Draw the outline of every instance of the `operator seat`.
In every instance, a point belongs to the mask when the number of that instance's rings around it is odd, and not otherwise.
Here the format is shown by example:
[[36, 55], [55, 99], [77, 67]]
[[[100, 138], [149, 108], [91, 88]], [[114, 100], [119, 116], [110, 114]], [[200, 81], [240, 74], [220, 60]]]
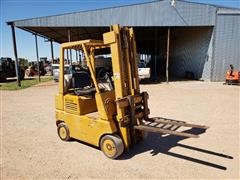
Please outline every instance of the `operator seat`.
[[73, 73], [72, 78], [72, 84], [75, 94], [79, 96], [84, 96], [93, 95], [96, 91], [96, 90], [93, 86], [92, 88], [91, 78], [88, 72], [86, 71], [81, 70], [81, 71]]

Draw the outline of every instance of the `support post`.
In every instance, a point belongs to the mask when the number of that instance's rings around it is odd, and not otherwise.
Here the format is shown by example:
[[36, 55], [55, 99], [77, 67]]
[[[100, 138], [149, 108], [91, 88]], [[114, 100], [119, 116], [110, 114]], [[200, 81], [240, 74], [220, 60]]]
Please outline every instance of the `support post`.
[[[52, 64], [54, 64], [54, 56], [53, 45], [53, 41], [51, 40], [50, 39], [51, 51]], [[53, 75], [53, 68], [51, 68], [51, 75]]]
[[63, 50], [66, 51], [67, 57], [67, 64], [71, 64], [69, 62], [69, 53], [68, 49]]
[[169, 56], [170, 42], [170, 27], [168, 27], [167, 40], [167, 52], [166, 67], [166, 81], [168, 84], [169, 80], [169, 70], [168, 72], [169, 66]]
[[17, 50], [16, 41], [15, 32], [15, 28], [13, 24], [11, 25], [12, 33], [13, 45], [15, 60], [15, 68], [17, 80], [17, 85], [20, 87], [21, 86], [21, 82], [20, 78], [19, 69], [18, 59]]
[[54, 41], [50, 40], [51, 46], [51, 53], [52, 63], [54, 63], [54, 55], [53, 46], [53, 42]]
[[[68, 41], [71, 42], [71, 32], [69, 28], [68, 31]], [[72, 64], [72, 50], [70, 48], [70, 64]]]
[[78, 65], [78, 52], [79, 51], [75, 50], [76, 56], [76, 61]]
[[79, 63], [82, 67], [83, 66], [82, 61], [82, 54], [80, 50], [79, 49], [78, 54]]
[[157, 43], [158, 39], [157, 41], [158, 37], [157, 39], [158, 34], [157, 27], [155, 27], [155, 48], [154, 52], [155, 50], [154, 55], [154, 80], [157, 81]]
[[40, 74], [39, 61], [38, 47], [37, 34], [34, 34], [35, 36], [36, 52], [37, 60], [38, 74], [38, 79], [40, 83]]

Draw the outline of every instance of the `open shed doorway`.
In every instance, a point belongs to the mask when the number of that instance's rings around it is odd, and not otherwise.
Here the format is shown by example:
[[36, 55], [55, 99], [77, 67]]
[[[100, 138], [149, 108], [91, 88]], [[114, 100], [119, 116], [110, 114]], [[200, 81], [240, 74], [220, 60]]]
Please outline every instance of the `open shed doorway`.
[[[210, 62], [212, 46], [211, 42], [213, 31], [213, 27], [171, 27], [170, 30], [169, 62], [169, 81], [194, 80], [203, 80], [210, 78]], [[151, 28], [135, 28], [138, 50], [142, 54], [149, 54], [151, 58], [150, 57], [149, 65], [151, 68], [151, 81], [158, 81], [162, 82], [166, 81], [166, 73], [167, 51], [167, 47], [168, 27], [153, 27]]]

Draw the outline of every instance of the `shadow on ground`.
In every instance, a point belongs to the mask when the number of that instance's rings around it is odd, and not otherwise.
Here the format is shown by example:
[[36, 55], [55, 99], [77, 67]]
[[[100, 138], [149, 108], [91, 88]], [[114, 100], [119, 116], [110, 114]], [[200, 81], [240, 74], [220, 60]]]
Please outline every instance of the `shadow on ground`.
[[[203, 160], [197, 159], [193, 157], [183, 155], [172, 152], [170, 150], [175, 147], [180, 147], [200, 152], [210, 154], [208, 155], [213, 155], [229, 159], [234, 159], [231, 156], [208, 150], [190, 146], [188, 145], [180, 144], [179, 142], [185, 139], [187, 139], [187, 137], [174, 136], [175, 135], [160, 136], [159, 134], [153, 133], [148, 133], [146, 138], [141, 142], [133, 147], [130, 151], [124, 154], [119, 158], [117, 159], [122, 160], [130, 159], [136, 155], [148, 151], [153, 155], [151, 156], [155, 156], [159, 154], [163, 154], [189, 161], [204, 165], [215, 168], [223, 170], [226, 170], [227, 168], [223, 166], [216, 164]], [[205, 132], [205, 129], [193, 128], [185, 131], [184, 132], [193, 134], [198, 135], [199, 135]]]
[[[166, 83], [166, 79], [164, 78], [158, 78], [156, 79], [142, 79], [140, 82], [140, 84], [146, 85], [159, 84]], [[180, 78], [171, 78], [170, 80], [169, 78], [169, 83], [174, 82], [203, 82], [203, 80], [192, 79]]]
[[[136, 155], [149, 151], [153, 155], [151, 156], [155, 156], [159, 154], [163, 154], [189, 161], [214, 168], [222, 170], [227, 170], [226, 166], [219, 165], [208, 161], [202, 160], [192, 157], [175, 153], [170, 151], [173, 148], [178, 146], [179, 147], [189, 149], [195, 151], [228, 159], [233, 159], [233, 157], [229, 155], [224, 154], [208, 150], [179, 143], [181, 141], [188, 138], [189, 137], [183, 137], [171, 135], [162, 136], [157, 133], [148, 133], [144, 139], [144, 140], [140, 142], [131, 148], [129, 152], [126, 152], [116, 160], [125, 160], [130, 159]], [[205, 129], [193, 128], [182, 132], [198, 135], [205, 133]], [[96, 149], [96, 150], [100, 150], [99, 148], [84, 142], [74, 139], [72, 139], [69, 141], [81, 143]]]

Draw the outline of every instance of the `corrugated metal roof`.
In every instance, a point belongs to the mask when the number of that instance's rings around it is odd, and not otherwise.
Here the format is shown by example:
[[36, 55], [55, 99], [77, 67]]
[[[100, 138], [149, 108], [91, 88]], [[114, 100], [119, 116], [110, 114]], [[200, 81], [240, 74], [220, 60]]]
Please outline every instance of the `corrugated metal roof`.
[[217, 12], [217, 14], [233, 14], [240, 15], [240, 9], [235, 9], [223, 8], [219, 8]]
[[[93, 38], [94, 39], [102, 39], [102, 33], [106, 32], [111, 24], [120, 24], [123, 26], [133, 26], [138, 44], [138, 51], [143, 52], [154, 53], [156, 38], [153, 33], [161, 29], [166, 29], [158, 27], [209, 27], [206, 29], [211, 29], [214, 27], [214, 35], [209, 43], [209, 38], [204, 38], [208, 40], [202, 42], [204, 49], [194, 48], [198, 50], [196, 54], [202, 54], [198, 52], [209, 52], [209, 62], [205, 62], [202, 78], [209, 79], [210, 73], [211, 70], [211, 80], [216, 81], [223, 80], [225, 71], [229, 63], [233, 63], [238, 68], [240, 67], [239, 62], [239, 53], [238, 49], [240, 32], [239, 34], [239, 27], [240, 9], [234, 8], [230, 8], [181, 0], [177, 0], [174, 6], [171, 6], [170, 0], [162, 0], [131, 5], [108, 8], [86, 11], [63, 14], [13, 21], [7, 23], [13, 25], [24, 30], [32, 32], [60, 43], [68, 41], [68, 30], [71, 34], [71, 41]], [[184, 63], [189, 61], [193, 56], [192, 55], [181, 61]], [[196, 41], [192, 41], [190, 47]], [[201, 59], [205, 58], [201, 56], [197, 57]], [[165, 36], [160, 33], [159, 36]], [[205, 46], [208, 42], [209, 46]], [[198, 60], [198, 64], [202, 65]], [[183, 54], [185, 57], [186, 51]], [[207, 37], [208, 33], [204, 35]], [[200, 73], [198, 73], [200, 78]]]
[[178, 0], [176, 1], [181, 1], [186, 3], [190, 3], [204, 5], [212, 6], [218, 8], [223, 8], [231, 10], [240, 10], [240, 8], [232, 7], [230, 7], [219, 5], [209, 3], [197, 2], [191, 2], [190, 0], [186, 1], [188, 0]]
[[162, 1], [157, 1], [125, 6], [109, 8], [78, 12], [58, 15], [35, 18], [13, 21], [8, 23], [14, 23], [15, 26], [20, 27], [26, 27], [30, 26], [35, 27], [69, 27], [96, 26], [105, 27], [117, 23], [126, 26], [209, 26], [214, 25], [216, 8], [211, 5], [206, 5], [195, 3], [190, 3], [182, 1], [176, 1], [175, 6], [171, 6], [170, 1], [168, 0], [164, 0]]

